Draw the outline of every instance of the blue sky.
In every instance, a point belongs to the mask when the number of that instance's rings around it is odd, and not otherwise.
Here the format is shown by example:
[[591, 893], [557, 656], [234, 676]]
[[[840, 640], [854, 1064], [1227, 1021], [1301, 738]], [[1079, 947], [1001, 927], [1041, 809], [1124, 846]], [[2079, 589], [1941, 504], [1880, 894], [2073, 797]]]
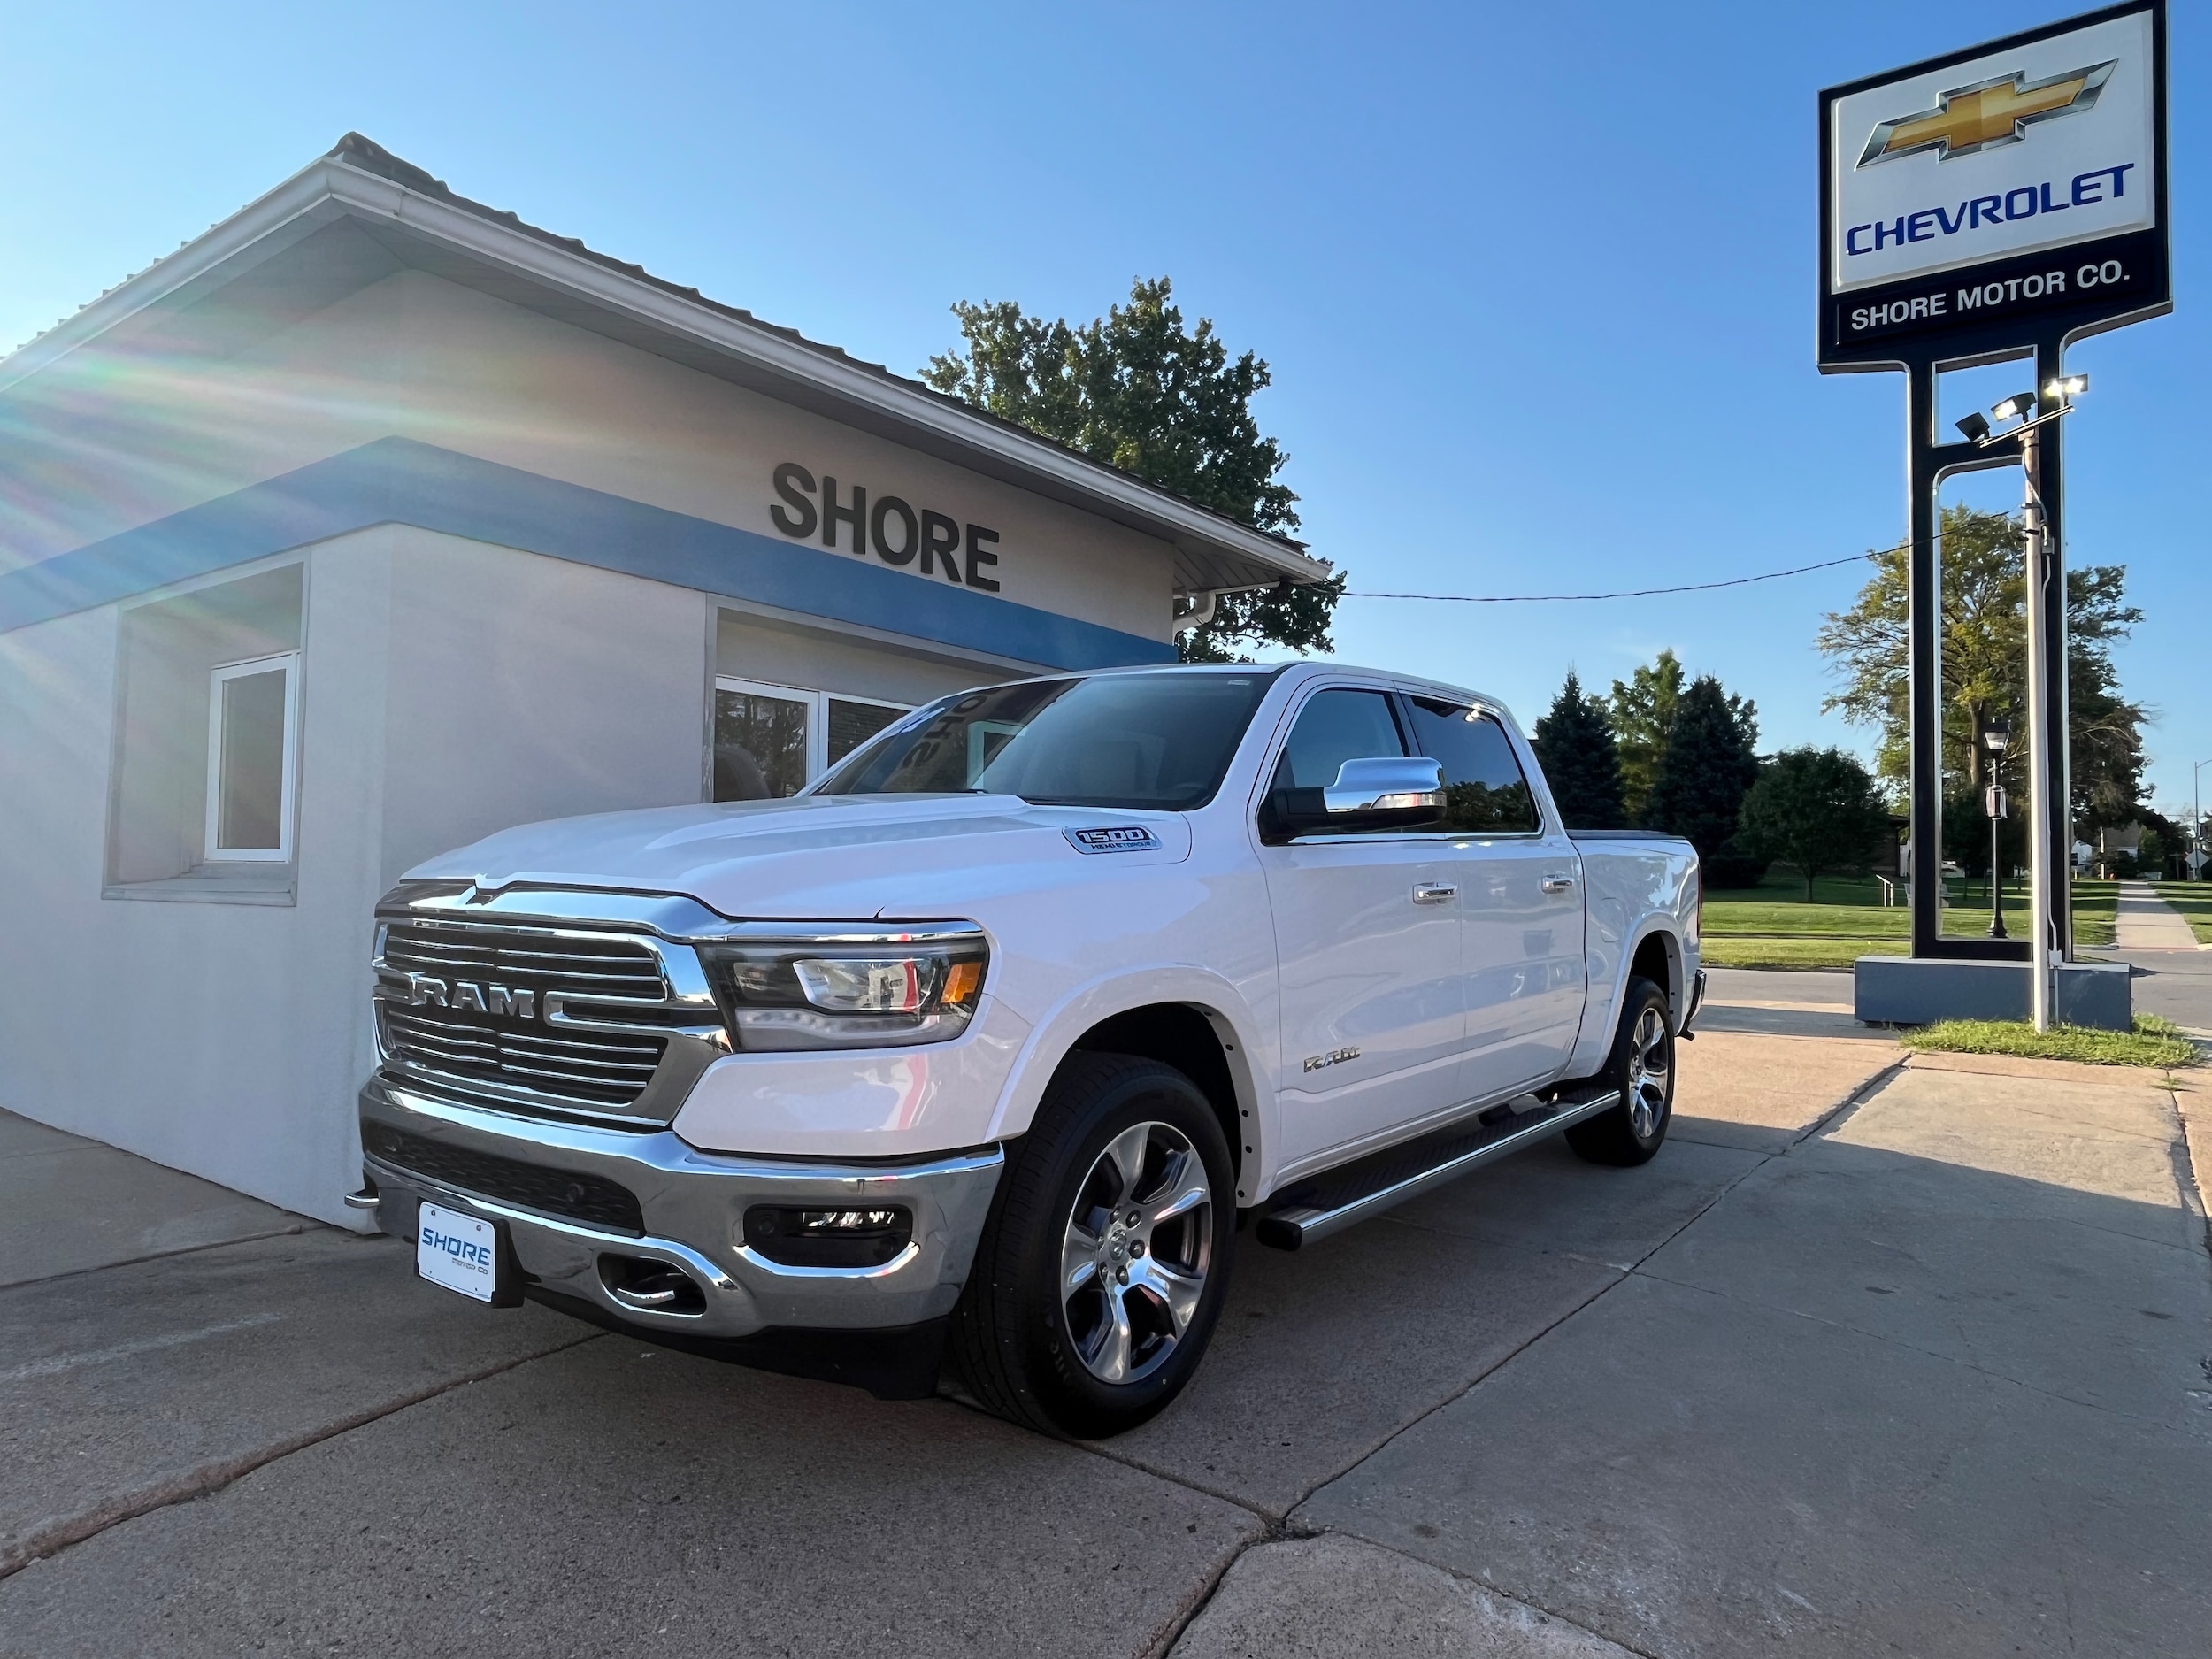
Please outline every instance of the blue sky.
[[[1483, 593], [1628, 588], [1751, 574], [1889, 544], [1903, 531], [1901, 377], [1820, 377], [1812, 367], [1816, 89], [2085, 8], [1869, 0], [1855, 5], [1060, 6], [381, 4], [373, 8], [46, 4], [8, 7], [0, 33], [11, 92], [0, 104], [0, 347], [26, 338], [273, 185], [352, 127], [480, 199], [909, 373], [955, 340], [951, 301], [1014, 297], [1033, 311], [1087, 319], [1125, 295], [1133, 275], [1171, 274], [1185, 306], [1273, 365], [1262, 420], [1284, 442], [1313, 549], [1351, 570], [1354, 588]], [[2187, 6], [2174, 18], [2171, 139], [2177, 314], [2078, 346], [2093, 389], [2069, 426], [2070, 558], [2124, 564], [2147, 619], [2119, 655], [2124, 687], [2156, 708], [2151, 778], [2167, 810], [2186, 804], [2192, 760], [2212, 755], [2212, 699], [2203, 695], [2212, 595], [2196, 470], [2206, 380], [2203, 34]], [[1849, 567], [1722, 594], [1597, 604], [1465, 607], [1347, 600], [1336, 631], [1341, 655], [1484, 687], [1533, 719], [1571, 663], [1600, 686], [1667, 646], [1760, 704], [1763, 746], [1871, 741], [1818, 708], [1832, 684], [1811, 642], [1823, 612], [1847, 603], [1858, 578]], [[1966, 499], [2009, 506], [2016, 477], [1969, 480]], [[2008, 389], [1984, 372], [1945, 418]]]

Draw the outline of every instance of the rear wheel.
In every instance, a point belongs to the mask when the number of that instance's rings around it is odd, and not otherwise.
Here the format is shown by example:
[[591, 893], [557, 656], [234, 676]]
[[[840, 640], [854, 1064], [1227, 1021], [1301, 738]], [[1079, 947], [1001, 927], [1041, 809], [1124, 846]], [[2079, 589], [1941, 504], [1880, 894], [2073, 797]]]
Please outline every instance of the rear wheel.
[[1005, 1176], [954, 1322], [953, 1358], [964, 1383], [987, 1409], [1035, 1427], [1085, 1438], [1104, 1438], [1148, 1419], [1172, 1400], [1197, 1367], [1225, 1293], [1233, 1229], [1233, 1176], [1228, 1148], [1210, 1103], [1184, 1073], [1157, 1062], [1125, 1056], [1076, 1054], [1061, 1069]]
[[1665, 991], [1647, 979], [1630, 979], [1613, 1049], [1599, 1080], [1622, 1092], [1622, 1103], [1564, 1132], [1571, 1148], [1588, 1162], [1631, 1167], [1648, 1161], [1663, 1144], [1671, 1118], [1674, 1081], [1674, 1035]]

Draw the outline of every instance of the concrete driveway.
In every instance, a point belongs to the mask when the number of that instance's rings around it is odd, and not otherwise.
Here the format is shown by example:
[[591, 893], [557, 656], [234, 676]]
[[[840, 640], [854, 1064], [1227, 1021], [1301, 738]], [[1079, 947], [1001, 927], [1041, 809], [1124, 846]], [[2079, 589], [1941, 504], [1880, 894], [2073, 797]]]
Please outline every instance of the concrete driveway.
[[531, 1309], [494, 1313], [418, 1282], [403, 1248], [311, 1225], [176, 1173], [0, 1116], [0, 1654], [854, 1655], [1285, 1655], [2204, 1654], [2212, 1628], [2212, 1260], [2178, 1111], [2204, 1101], [2141, 1075], [2005, 1063], [1905, 1064], [1889, 1041], [1839, 1030], [1810, 987], [1729, 987], [1689, 1048], [1671, 1144], [1642, 1171], [1594, 1169], [1555, 1144], [1294, 1256], [1246, 1247], [1216, 1348], [1193, 1391], [1154, 1425], [1102, 1447], [1053, 1443], [943, 1400], [904, 1404], [677, 1356]]

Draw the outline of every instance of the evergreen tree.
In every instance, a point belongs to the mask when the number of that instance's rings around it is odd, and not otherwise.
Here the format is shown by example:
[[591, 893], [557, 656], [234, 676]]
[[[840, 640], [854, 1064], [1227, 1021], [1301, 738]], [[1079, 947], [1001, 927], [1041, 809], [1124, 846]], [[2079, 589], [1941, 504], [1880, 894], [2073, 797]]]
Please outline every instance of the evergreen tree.
[[1711, 864], [1736, 833], [1742, 800], [1757, 776], [1755, 706], [1725, 693], [1717, 679], [1709, 675], [1697, 678], [1681, 693], [1647, 817], [1656, 826], [1690, 841], [1703, 861]]
[[1652, 665], [1637, 667], [1629, 682], [1612, 681], [1610, 725], [1617, 737], [1623, 782], [1624, 807], [1631, 823], [1647, 823], [1651, 797], [1657, 785], [1668, 738], [1675, 718], [1684, 682], [1683, 668], [1672, 649], [1663, 649]]
[[1536, 722], [1532, 743], [1563, 821], [1570, 828], [1610, 828], [1624, 826], [1622, 772], [1617, 748], [1604, 698], [1584, 693], [1572, 669], [1548, 713]]

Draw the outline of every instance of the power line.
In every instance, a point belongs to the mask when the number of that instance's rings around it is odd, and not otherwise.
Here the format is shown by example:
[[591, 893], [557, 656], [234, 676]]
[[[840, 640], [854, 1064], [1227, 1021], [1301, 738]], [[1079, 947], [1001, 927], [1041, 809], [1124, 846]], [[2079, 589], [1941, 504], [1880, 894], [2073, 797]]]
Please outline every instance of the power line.
[[1599, 601], [1712, 590], [1757, 583], [1857, 563], [1901, 550], [1909, 543], [1900, 543], [1893, 547], [1789, 569], [1724, 580], [1609, 593], [1494, 595], [1439, 595], [1347, 590], [1343, 597], [1368, 598], [1476, 603], [1502, 603]]

